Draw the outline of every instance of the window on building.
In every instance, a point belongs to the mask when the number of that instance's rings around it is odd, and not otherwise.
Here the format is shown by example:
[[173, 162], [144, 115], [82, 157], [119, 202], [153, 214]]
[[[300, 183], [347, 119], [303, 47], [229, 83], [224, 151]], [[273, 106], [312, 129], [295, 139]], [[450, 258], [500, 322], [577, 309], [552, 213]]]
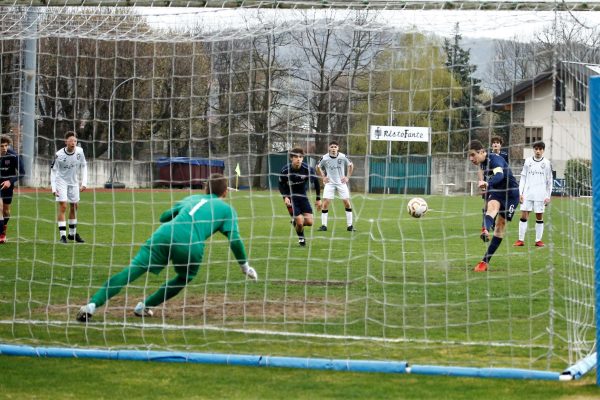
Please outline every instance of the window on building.
[[565, 89], [563, 81], [561, 79], [557, 79], [556, 82], [555, 88], [554, 111], [565, 111], [565, 100], [566, 102], [565, 93]]
[[575, 79], [574, 85], [573, 108], [574, 111], [586, 111], [586, 106], [587, 88], [584, 82], [579, 79]]
[[541, 127], [525, 127], [525, 144], [527, 145], [531, 145], [535, 142], [537, 141], [541, 141], [543, 137], [543, 128]]

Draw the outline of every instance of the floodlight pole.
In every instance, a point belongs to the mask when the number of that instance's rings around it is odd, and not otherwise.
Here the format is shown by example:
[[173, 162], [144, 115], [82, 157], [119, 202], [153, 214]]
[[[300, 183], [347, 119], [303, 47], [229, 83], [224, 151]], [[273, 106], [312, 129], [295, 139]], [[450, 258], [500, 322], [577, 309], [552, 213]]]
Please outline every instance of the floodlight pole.
[[104, 187], [108, 189], [125, 188], [125, 184], [115, 181], [116, 169], [114, 162], [114, 130], [112, 117], [114, 113], [113, 104], [113, 100], [116, 93], [119, 88], [126, 83], [137, 78], [135, 77], [130, 77], [117, 85], [113, 90], [109, 99], [108, 130], [108, 150], [111, 166], [111, 170], [109, 180], [105, 183]]

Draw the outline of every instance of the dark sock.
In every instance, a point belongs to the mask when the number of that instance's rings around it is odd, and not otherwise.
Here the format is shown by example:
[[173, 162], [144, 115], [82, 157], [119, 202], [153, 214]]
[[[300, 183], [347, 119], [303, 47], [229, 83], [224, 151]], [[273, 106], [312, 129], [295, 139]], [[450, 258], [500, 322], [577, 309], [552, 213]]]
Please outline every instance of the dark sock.
[[493, 226], [494, 226], [494, 218], [488, 215], [486, 215], [484, 220], [485, 228], [489, 231], [491, 231]]
[[489, 263], [489, 261], [492, 257], [502, 241], [502, 238], [497, 237], [493, 236], [491, 240], [485, 255], [483, 259], [484, 262]]

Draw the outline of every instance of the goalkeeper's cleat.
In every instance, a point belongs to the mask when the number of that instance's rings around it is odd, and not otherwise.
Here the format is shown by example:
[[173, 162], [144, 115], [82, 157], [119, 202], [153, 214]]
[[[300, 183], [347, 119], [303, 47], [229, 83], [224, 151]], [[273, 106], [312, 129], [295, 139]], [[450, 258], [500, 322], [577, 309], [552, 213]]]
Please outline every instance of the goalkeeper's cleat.
[[255, 270], [252, 267], [251, 268], [247, 262], [239, 266], [241, 269], [243, 274], [244, 274], [250, 279], [257, 281], [258, 277], [258, 276]]
[[323, 225], [319, 227], [318, 230], [319, 231], [327, 231], [327, 226]]
[[76, 317], [77, 321], [82, 322], [87, 322], [91, 320], [94, 312], [95, 312], [95, 303], [91, 303], [81, 307]]
[[61, 236], [59, 240], [60, 243], [66, 244], [67, 242], [67, 237], [65, 236]]
[[490, 235], [488, 230], [484, 228], [482, 228], [482, 233], [481, 231], [480, 237], [483, 242], [488, 242], [490, 239]]
[[151, 308], [146, 307], [144, 303], [140, 302], [135, 306], [134, 310], [134, 314], [139, 317], [152, 317], [154, 314]]
[[75, 235], [68, 235], [68, 239], [71, 240], [73, 240], [78, 243], [85, 243], [85, 242], [77, 232]]
[[538, 241], [536, 241], [535, 244], [536, 247], [543, 247], [546, 245], [540, 240]]
[[303, 237], [299, 237], [298, 242], [301, 247], [305, 247], [306, 245], [306, 239]]
[[4, 233], [0, 233], [0, 244], [6, 243], [6, 235]]
[[482, 261], [477, 264], [473, 271], [476, 272], [484, 272], [488, 270], [488, 265], [486, 262]]
[[347, 231], [351, 232], [355, 232], [356, 231], [353, 226], [354, 225], [350, 225], [347, 227]]
[[517, 240], [513, 245], [513, 246], [518, 247], [522, 247], [524, 246], [524, 242], [521, 240]]

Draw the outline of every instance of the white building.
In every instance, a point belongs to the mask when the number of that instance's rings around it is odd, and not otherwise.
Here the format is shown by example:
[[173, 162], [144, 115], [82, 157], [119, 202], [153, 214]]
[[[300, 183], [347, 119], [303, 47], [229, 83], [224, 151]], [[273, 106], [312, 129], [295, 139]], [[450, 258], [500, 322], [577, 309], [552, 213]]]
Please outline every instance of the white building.
[[566, 163], [570, 159], [591, 159], [589, 100], [588, 92], [589, 77], [600, 73], [596, 66], [580, 63], [560, 62], [555, 71], [544, 72], [531, 79], [521, 82], [502, 94], [494, 97], [486, 107], [493, 111], [510, 111], [511, 119], [509, 144], [511, 160], [521, 160], [534, 154], [530, 144], [542, 139], [546, 145], [545, 155], [552, 161], [557, 177], [563, 177]]

